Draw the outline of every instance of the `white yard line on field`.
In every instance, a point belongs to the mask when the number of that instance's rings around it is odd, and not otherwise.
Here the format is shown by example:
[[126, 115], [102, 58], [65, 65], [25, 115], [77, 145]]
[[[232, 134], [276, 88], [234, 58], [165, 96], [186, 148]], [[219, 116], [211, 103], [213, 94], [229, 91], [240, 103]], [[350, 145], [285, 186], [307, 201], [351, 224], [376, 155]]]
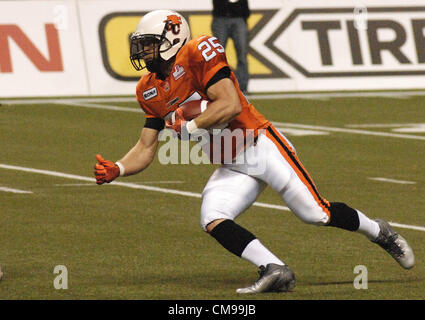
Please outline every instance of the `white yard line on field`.
[[120, 106], [107, 105], [96, 103], [99, 102], [136, 102], [135, 98], [127, 99], [123, 100], [116, 98], [114, 98], [118, 100], [92, 99], [39, 99], [17, 100], [0, 100], [0, 104], [9, 105], [15, 105], [38, 104], [43, 105], [54, 104], [66, 106], [91, 108], [117, 111], [132, 112], [143, 113], [143, 110], [141, 108], [119, 107]]
[[393, 183], [398, 184], [416, 184], [416, 182], [412, 181], [399, 180], [395, 179], [386, 178], [380, 177], [370, 177], [367, 179], [371, 180], [383, 182]]
[[425, 136], [421, 136], [408, 134], [401, 134], [384, 132], [380, 132], [364, 130], [350, 129], [346, 128], [332, 127], [309, 125], [289, 123], [273, 122], [277, 127], [284, 128], [286, 127], [291, 128], [314, 130], [333, 132], [338, 132], [365, 135], [375, 136], [388, 137], [405, 139], [420, 140], [425, 140]]
[[[315, 99], [319, 100], [333, 98], [348, 98], [352, 97], [367, 98], [380, 97], [402, 99], [417, 96], [425, 96], [425, 91], [369, 91], [367, 92], [333, 92], [299, 93], [286, 93], [264, 94], [255, 94], [247, 95], [248, 99], [262, 100], [267, 99]], [[18, 99], [0, 100], [0, 104], [42, 104], [70, 101], [68, 102], [87, 103], [118, 102], [136, 102], [136, 98], [134, 96], [130, 97], [101, 97], [65, 98], [60, 98], [56, 99], [54, 98]]]
[[[94, 178], [76, 175], [47, 170], [43, 170], [3, 164], [0, 164], [0, 168], [21, 171], [25, 172], [42, 174], [52, 176], [69, 179], [92, 182], [94, 184], [96, 183]], [[135, 189], [139, 189], [157, 192], [172, 194], [191, 197], [198, 198], [202, 198], [202, 193], [197, 193], [172, 189], [156, 187], [152, 186], [142, 185], [134, 183], [127, 183], [114, 181], [110, 185], [120, 186]], [[283, 206], [264, 203], [256, 202], [253, 204], [256, 206], [281, 210], [289, 211], [289, 208]]]
[[98, 103], [121, 102], [133, 102], [137, 103], [136, 97], [132, 97], [118, 98], [111, 97], [109, 98], [66, 98], [60, 99], [62, 98], [54, 99], [45, 98], [29, 99], [22, 99], [0, 100], [0, 104], [9, 105], [16, 105], [37, 104], [55, 104], [78, 103], [86, 103], [84, 104], [93, 103]]
[[310, 135], [308, 136], [315, 135], [329, 135], [329, 132], [325, 131], [312, 130], [298, 129], [283, 127], [276, 126], [277, 129], [286, 135], [297, 136], [303, 136]]
[[54, 103], [68, 106], [69, 105], [78, 107], [82, 107], [98, 109], [110, 110], [115, 111], [134, 112], [139, 113], [143, 113], [142, 109], [140, 108], [135, 108], [123, 107], [106, 105], [90, 103], [86, 103], [70, 101], [62, 102], [58, 101]]
[[17, 189], [5, 187], [0, 187], [0, 191], [13, 193], [20, 194], [31, 194], [34, 192], [30, 191], [29, 191]]
[[411, 92], [402, 92], [394, 91], [392, 92], [345, 92], [323, 93], [292, 93], [270, 94], [248, 95], [247, 98], [255, 100], [274, 99], [298, 99], [321, 100], [328, 100], [332, 98], [351, 98], [355, 97], [364, 98], [373, 98], [378, 97], [382, 98], [399, 99], [405, 99], [409, 98], [413, 96], [425, 96], [425, 91]]
[[[63, 173], [55, 171], [37, 169], [18, 166], [9, 165], [5, 164], [0, 164], [0, 168], [5, 169], [40, 174], [57, 177], [75, 180], [85, 181], [95, 183], [95, 179], [94, 178], [71, 174]], [[170, 194], [172, 194], [196, 198], [202, 198], [202, 195], [200, 193], [190, 192], [173, 189], [155, 187], [131, 183], [117, 182], [113, 182], [109, 185], [113, 185], [135, 189], [139, 189]], [[288, 207], [284, 206], [264, 203], [258, 202], [254, 202], [254, 206], [285, 211], [291, 211]], [[390, 224], [396, 227], [422, 231], [425, 231], [425, 227], [419, 226], [414, 226], [395, 223], [391, 222]]]
[[90, 187], [97, 186], [96, 184], [90, 183], [74, 183], [70, 184], [54, 184], [54, 186], [61, 187], [83, 187], [87, 186]]
[[185, 181], [177, 180], [160, 180], [156, 181], [150, 181], [134, 182], [132, 183], [139, 184], [172, 184], [181, 184], [186, 183]]
[[378, 124], [374, 123], [376, 124], [350, 124], [346, 125], [346, 127], [355, 128], [393, 128], [411, 126], [416, 126], [425, 124], [423, 123], [382, 123]]
[[[421, 136], [409, 134], [403, 134], [384, 132], [373, 131], [345, 128], [309, 125], [291, 123], [273, 122], [276, 127], [278, 127], [283, 132], [285, 128], [290, 129], [298, 129], [299, 135], [302, 129], [303, 130], [302, 135], [306, 135], [308, 129], [316, 133], [314, 134], [325, 134], [331, 132], [336, 132], [354, 134], [376, 136], [398, 138], [416, 140], [425, 140], [425, 136]], [[96, 102], [105, 102], [107, 98], [96, 99], [65, 99], [61, 100], [59, 99], [53, 100], [55, 99], [15, 100], [0, 100], [0, 103], [6, 104], [16, 105], [32, 103], [39, 104], [53, 103], [65, 106], [93, 108], [116, 111], [143, 113], [143, 111], [139, 108], [134, 108], [104, 105], [91, 103], [91, 101]], [[109, 98], [113, 101], [116, 99], [119, 101], [131, 101], [135, 102], [135, 98]], [[413, 93], [405, 93], [409, 95]]]
[[396, 227], [410, 229], [414, 230], [425, 231], [425, 227], [411, 225], [401, 224], [393, 222], [389, 222], [390, 225]]
[[[145, 181], [143, 182], [132, 182], [135, 184], [139, 184], [137, 185], [144, 184], [179, 184], [186, 183], [183, 181]], [[88, 186], [92, 187], [93, 186], [97, 186], [96, 184], [90, 183], [70, 183], [68, 184], [54, 184], [54, 186], [63, 187], [81, 187]]]

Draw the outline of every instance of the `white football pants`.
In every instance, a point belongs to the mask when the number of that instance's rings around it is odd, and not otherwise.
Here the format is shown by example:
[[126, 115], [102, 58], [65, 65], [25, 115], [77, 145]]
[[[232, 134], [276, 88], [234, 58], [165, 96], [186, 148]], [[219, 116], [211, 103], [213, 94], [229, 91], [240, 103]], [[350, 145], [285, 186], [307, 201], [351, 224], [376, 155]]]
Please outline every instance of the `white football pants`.
[[281, 197], [295, 215], [307, 224], [323, 225], [329, 222], [329, 202], [320, 196], [312, 180], [298, 159], [295, 150], [290, 142], [277, 130], [272, 125], [259, 135], [256, 144], [247, 148], [244, 153], [239, 154], [231, 164], [224, 164], [214, 172], [203, 190], [201, 212], [201, 226], [205, 231], [207, 225], [216, 219], [228, 219], [233, 220], [251, 206], [267, 185], [271, 186]]

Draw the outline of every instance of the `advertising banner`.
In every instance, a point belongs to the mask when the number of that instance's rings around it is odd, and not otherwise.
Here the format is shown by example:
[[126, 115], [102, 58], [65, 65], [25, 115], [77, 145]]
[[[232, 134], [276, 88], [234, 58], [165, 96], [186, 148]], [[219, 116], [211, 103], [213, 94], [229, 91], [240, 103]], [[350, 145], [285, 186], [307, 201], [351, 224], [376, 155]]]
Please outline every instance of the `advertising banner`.
[[78, 24], [78, 14], [74, 1], [0, 1], [0, 97], [84, 95], [88, 94], [87, 74], [85, 68], [85, 61]]
[[[425, 88], [425, 3], [419, 0], [343, 0], [273, 0], [255, 1], [250, 3], [251, 14], [247, 21], [249, 32], [249, 48], [248, 59], [250, 78], [248, 89], [250, 93], [263, 92], [420, 89]], [[129, 38], [143, 14], [156, 9], [170, 9], [178, 11], [185, 16], [190, 25], [193, 39], [204, 34], [211, 35], [212, 9], [212, 0], [190, 1], [163, 0], [159, 1], [112, 0], [74, 0], [70, 1], [0, 1], [0, 96], [126, 95], [134, 94], [136, 84], [143, 72], [134, 70], [129, 59]], [[232, 69], [237, 67], [237, 54], [231, 38], [226, 45], [226, 53]]]

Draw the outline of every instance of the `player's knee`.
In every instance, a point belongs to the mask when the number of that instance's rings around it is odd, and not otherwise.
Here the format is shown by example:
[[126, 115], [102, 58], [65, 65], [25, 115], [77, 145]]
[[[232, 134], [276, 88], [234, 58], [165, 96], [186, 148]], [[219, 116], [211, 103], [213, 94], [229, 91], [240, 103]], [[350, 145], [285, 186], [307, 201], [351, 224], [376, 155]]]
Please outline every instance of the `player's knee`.
[[282, 198], [288, 206], [293, 213], [303, 222], [307, 224], [322, 226], [328, 223], [329, 219], [328, 212], [325, 212], [321, 205], [316, 201], [310, 192], [307, 187], [297, 180], [293, 180], [291, 185], [288, 189], [281, 193]]
[[214, 227], [224, 220], [233, 220], [236, 215], [234, 214], [235, 210], [232, 210], [231, 206], [220, 203], [214, 202], [216, 201], [211, 201], [211, 197], [207, 198], [205, 197], [201, 207], [201, 219], [200, 224], [203, 231], [210, 233]]
[[328, 214], [324, 211], [322, 207], [321, 207], [315, 203], [313, 204], [305, 205], [300, 208], [301, 207], [294, 208], [292, 209], [293, 211], [300, 220], [307, 224], [315, 225], [317, 226], [321, 226], [325, 225], [329, 222], [329, 218]]
[[231, 217], [223, 212], [220, 211], [212, 208], [202, 208], [201, 213], [201, 220], [200, 222], [202, 230], [208, 233], [209, 233], [221, 222], [227, 219], [232, 219]]
[[214, 228], [222, 222], [226, 220], [227, 219], [218, 219], [214, 220], [206, 225], [205, 230], [207, 233], [211, 233]]
[[328, 215], [324, 212], [320, 210], [319, 212], [319, 210], [316, 212], [312, 212], [311, 214], [307, 215], [300, 216], [300, 218], [304, 223], [319, 226], [323, 226], [327, 224], [329, 220], [329, 219]]

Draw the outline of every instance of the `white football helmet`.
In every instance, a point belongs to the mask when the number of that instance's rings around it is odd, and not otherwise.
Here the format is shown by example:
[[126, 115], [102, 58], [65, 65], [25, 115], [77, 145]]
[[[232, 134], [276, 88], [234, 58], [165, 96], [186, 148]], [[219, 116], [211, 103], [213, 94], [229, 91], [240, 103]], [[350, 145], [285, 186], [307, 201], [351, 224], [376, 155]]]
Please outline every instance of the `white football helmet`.
[[[138, 24], [136, 31], [130, 36], [130, 59], [135, 69], [140, 70], [146, 68], [151, 72], [159, 72], [159, 67], [162, 61], [168, 61], [174, 57], [182, 46], [190, 40], [190, 29], [188, 23], [182, 15], [174, 11], [168, 10], [155, 10], [144, 15]], [[144, 65], [142, 64], [143, 59]]]

